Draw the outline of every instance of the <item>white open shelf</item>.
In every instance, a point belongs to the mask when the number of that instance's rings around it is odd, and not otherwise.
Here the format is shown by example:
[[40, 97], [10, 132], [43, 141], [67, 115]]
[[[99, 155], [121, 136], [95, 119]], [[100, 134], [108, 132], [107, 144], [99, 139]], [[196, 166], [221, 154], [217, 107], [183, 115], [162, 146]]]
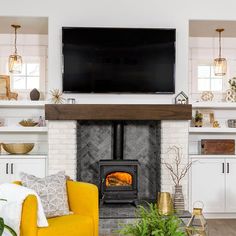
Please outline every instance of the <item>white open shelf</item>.
[[11, 107], [16, 108], [14, 107], [19, 107], [36, 108], [43, 108], [45, 104], [50, 103], [47, 101], [36, 101], [24, 100], [20, 101], [22, 100], [17, 101], [13, 100], [7, 101], [9, 100], [0, 100], [0, 107], [7, 107], [5, 108], [9, 107], [9, 108]]
[[8, 126], [4, 127], [0, 127], [0, 133], [3, 132], [7, 133], [8, 132], [13, 132], [18, 133], [16, 132], [23, 133], [45, 133], [49, 130], [48, 129], [47, 127], [24, 127], [18, 126], [20, 127], [16, 126], [17, 127], [12, 126], [6, 127]]
[[47, 157], [47, 155], [45, 154], [25, 154], [21, 155], [11, 154], [0, 154], [0, 158], [5, 158], [10, 159], [8, 158], [16, 159], [20, 158], [20, 159], [24, 158], [28, 158], [41, 159], [46, 159]]
[[201, 108], [218, 109], [236, 109], [236, 103], [218, 102], [193, 102], [192, 104], [192, 108]]
[[204, 127], [189, 127], [189, 133], [236, 133], [236, 128], [226, 128], [228, 127], [220, 128]]
[[229, 158], [229, 159], [231, 158], [236, 159], [236, 155], [227, 155], [223, 154], [217, 155], [207, 155], [195, 154], [191, 154], [188, 156], [192, 159], [203, 159], [210, 158], [208, 159], [212, 158], [216, 159], [217, 158]]

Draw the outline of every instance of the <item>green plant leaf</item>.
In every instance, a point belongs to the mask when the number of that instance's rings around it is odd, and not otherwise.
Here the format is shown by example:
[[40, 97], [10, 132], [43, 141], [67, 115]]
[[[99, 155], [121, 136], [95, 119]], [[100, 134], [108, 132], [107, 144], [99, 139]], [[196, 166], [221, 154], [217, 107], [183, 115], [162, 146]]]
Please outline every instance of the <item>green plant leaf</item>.
[[0, 236], [2, 236], [4, 229], [4, 225], [5, 227], [4, 222], [3, 217], [2, 219], [0, 216]]
[[137, 212], [137, 220], [134, 224], [122, 225], [122, 229], [117, 232], [121, 234], [121, 235], [138, 236], [186, 236], [185, 232], [181, 228], [182, 223], [180, 219], [176, 216], [174, 215], [166, 216], [160, 215], [158, 210], [156, 204], [148, 204], [148, 207], [146, 208], [142, 206], [139, 206]]

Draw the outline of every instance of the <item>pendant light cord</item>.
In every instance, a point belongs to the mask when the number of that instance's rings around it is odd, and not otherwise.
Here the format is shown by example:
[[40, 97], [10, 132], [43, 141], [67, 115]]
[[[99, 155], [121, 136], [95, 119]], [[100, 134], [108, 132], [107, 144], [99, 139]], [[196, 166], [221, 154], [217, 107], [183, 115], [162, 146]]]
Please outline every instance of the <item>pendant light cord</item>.
[[219, 58], [221, 58], [221, 30], [219, 33]]
[[15, 27], [15, 54], [17, 54], [17, 49], [16, 45], [17, 39], [17, 27]]

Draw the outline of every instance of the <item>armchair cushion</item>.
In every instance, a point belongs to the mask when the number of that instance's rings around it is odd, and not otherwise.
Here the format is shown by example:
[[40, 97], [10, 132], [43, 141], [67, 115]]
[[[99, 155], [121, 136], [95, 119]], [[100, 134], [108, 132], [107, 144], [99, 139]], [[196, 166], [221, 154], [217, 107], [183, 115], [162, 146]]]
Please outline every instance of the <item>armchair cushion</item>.
[[90, 236], [94, 235], [93, 232], [94, 228], [93, 223], [93, 218], [89, 216], [77, 215], [67, 215], [69, 216], [65, 216], [52, 218], [48, 220], [49, 224], [49, 227], [45, 228], [39, 228], [38, 231], [38, 236], [67, 236], [65, 235], [74, 236], [79, 236], [77, 235], [86, 236]]
[[67, 193], [65, 172], [61, 171], [56, 174], [42, 178], [38, 178], [32, 175], [29, 175], [25, 173], [21, 173], [21, 175], [22, 185], [36, 191], [40, 198], [41, 199], [45, 214], [47, 218], [58, 216], [68, 215], [69, 213], [69, 209]]

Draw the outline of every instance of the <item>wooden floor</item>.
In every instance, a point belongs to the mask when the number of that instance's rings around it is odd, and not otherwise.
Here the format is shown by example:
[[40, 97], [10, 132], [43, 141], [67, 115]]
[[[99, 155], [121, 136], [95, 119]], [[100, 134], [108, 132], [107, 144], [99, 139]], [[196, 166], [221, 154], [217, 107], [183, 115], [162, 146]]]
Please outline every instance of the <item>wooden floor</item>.
[[236, 219], [228, 219], [226, 220], [222, 219], [216, 220], [208, 220], [207, 223], [208, 221], [209, 232], [209, 236], [236, 236]]

